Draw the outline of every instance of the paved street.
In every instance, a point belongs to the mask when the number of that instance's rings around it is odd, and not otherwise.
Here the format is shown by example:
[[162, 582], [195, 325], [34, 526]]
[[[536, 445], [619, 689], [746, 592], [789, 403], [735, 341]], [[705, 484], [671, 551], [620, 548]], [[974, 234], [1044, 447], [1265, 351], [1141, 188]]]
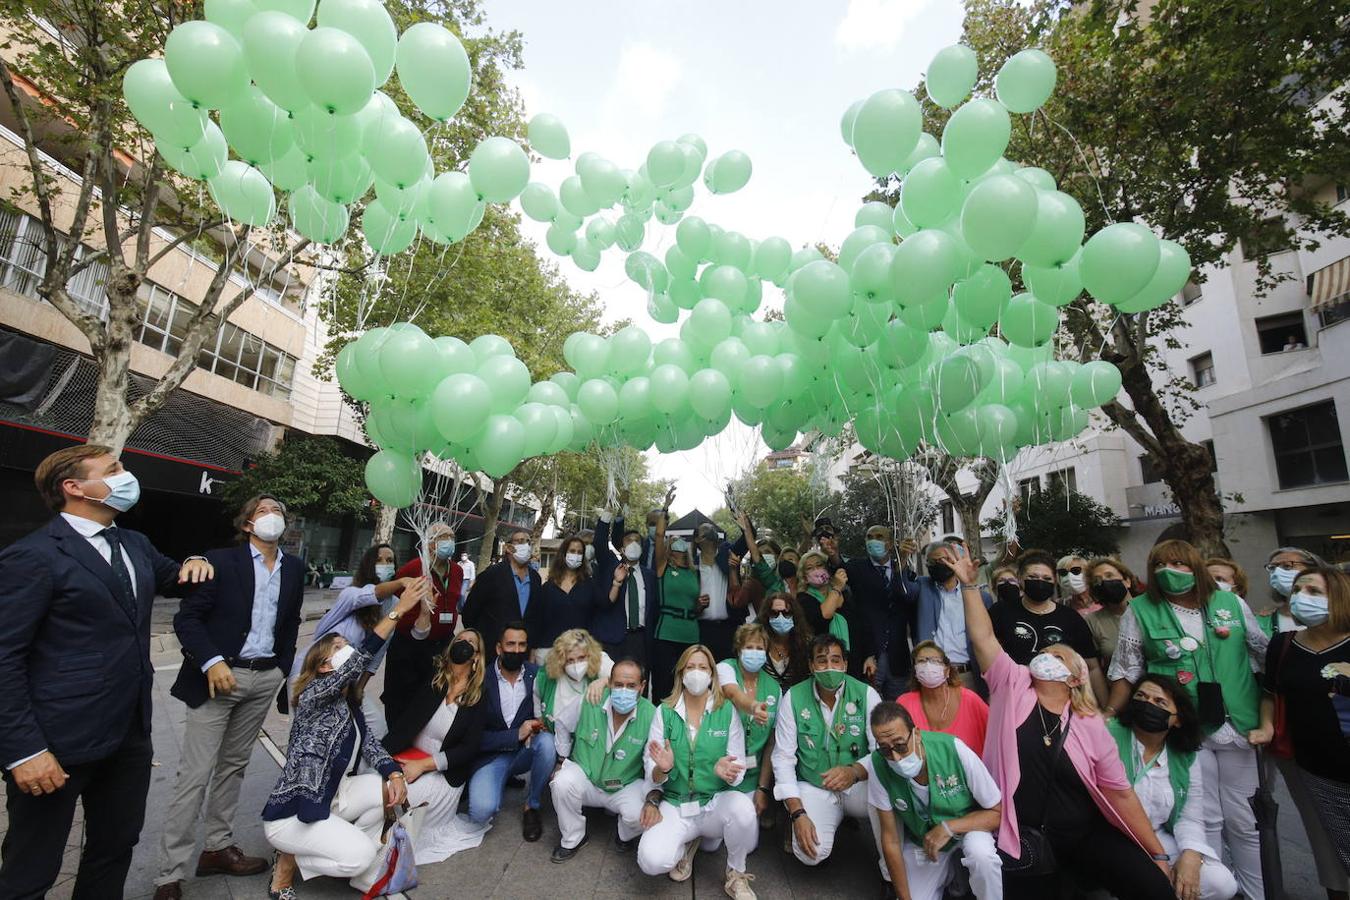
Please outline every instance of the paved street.
[[[683, 884], [643, 875], [632, 858], [613, 849], [613, 821], [599, 812], [590, 815], [590, 843], [569, 864], [553, 865], [548, 858], [559, 837], [551, 811], [546, 809], [544, 837], [537, 843], [525, 843], [520, 836], [518, 811], [525, 792], [518, 786], [509, 790], [505, 812], [481, 846], [419, 871], [422, 882], [417, 896], [428, 898], [456, 896], [499, 898], [721, 897], [725, 853], [699, 854], [692, 880]], [[753, 886], [761, 898], [859, 898], [876, 896], [879, 881], [870, 833], [864, 828], [843, 834], [834, 858], [818, 868], [806, 868], [782, 852], [779, 831], [762, 831], [760, 847], [750, 858], [749, 871], [756, 876]], [[159, 843], [175, 776], [184, 717], [184, 706], [167, 693], [181, 658], [169, 633], [156, 654], [154, 737], [156, 757], [145, 826], [126, 887], [128, 898], [147, 898], [152, 894]], [[250, 855], [270, 855], [258, 813], [280, 770], [261, 742], [256, 748], [240, 802], [236, 834], [239, 845]], [[1325, 895], [1315, 881], [1311, 857], [1303, 847], [1303, 831], [1292, 803], [1281, 788], [1281, 830], [1288, 897], [1292, 900], [1314, 900]], [[186, 895], [194, 900], [266, 897], [266, 876], [242, 879], [219, 877], [188, 882]], [[317, 619], [336, 593], [308, 592], [301, 632], [303, 649]], [[70, 897], [82, 830], [77, 820], [62, 877], [51, 897]], [[301, 897], [355, 897], [346, 883], [321, 878], [300, 886]], [[264, 727], [268, 736], [284, 749], [289, 721], [273, 711]], [[156, 615], [157, 628], [165, 628], [172, 615], [173, 603], [162, 600]]]

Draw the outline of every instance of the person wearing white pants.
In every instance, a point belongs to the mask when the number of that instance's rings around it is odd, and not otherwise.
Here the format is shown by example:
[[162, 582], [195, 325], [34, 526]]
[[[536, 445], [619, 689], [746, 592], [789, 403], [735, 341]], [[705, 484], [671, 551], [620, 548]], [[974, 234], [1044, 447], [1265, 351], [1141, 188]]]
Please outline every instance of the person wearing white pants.
[[874, 689], [846, 674], [847, 654], [838, 638], [828, 634], [815, 637], [810, 650], [813, 677], [786, 691], [780, 702], [771, 757], [775, 782], [774, 797], [786, 804], [793, 830], [792, 853], [806, 865], [817, 865], [831, 855], [836, 831], [845, 816], [868, 820], [867, 771], [859, 762], [876, 744], [866, 722], [881, 699]]
[[385, 819], [383, 778], [376, 773], [344, 777], [337, 790], [328, 818], [313, 822], [303, 822], [296, 816], [264, 823], [264, 832], [270, 844], [280, 852], [293, 854], [303, 880], [319, 876], [353, 878], [369, 868], [378, 851]]
[[977, 900], [1002, 900], [1002, 865], [992, 833], [999, 827], [1002, 793], [980, 758], [958, 738], [944, 733], [916, 729], [909, 711], [897, 703], [883, 702], [875, 708], [869, 720], [878, 748], [861, 762], [868, 769], [867, 796], [878, 849], [881, 874], [894, 896], [920, 900], [940, 900], [948, 883], [956, 876], [958, 859], [968, 872], [970, 888]]

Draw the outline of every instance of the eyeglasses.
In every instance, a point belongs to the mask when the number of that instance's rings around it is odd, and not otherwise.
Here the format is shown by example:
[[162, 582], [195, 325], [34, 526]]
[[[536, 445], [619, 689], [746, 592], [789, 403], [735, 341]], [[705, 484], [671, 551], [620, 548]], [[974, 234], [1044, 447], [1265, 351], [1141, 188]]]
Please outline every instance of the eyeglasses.
[[1292, 562], [1286, 561], [1279, 563], [1271, 563], [1264, 566], [1265, 570], [1269, 573], [1278, 570], [1288, 571], [1303, 568], [1304, 564], [1300, 562]]
[[1059, 568], [1057, 571], [1059, 576], [1063, 577], [1070, 574], [1077, 575], [1083, 574], [1083, 566], [1074, 566], [1067, 569], [1063, 568]]
[[[996, 585], [1003, 585], [1005, 584], [1018, 585], [1018, 582], [1016, 578], [1001, 578], [996, 581]], [[1034, 580], [1039, 580], [1037, 579], [1031, 579]]]

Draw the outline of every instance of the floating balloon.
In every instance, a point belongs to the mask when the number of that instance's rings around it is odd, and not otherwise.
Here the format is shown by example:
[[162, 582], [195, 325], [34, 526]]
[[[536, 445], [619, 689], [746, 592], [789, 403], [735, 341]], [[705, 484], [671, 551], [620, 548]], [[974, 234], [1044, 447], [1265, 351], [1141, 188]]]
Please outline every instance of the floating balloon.
[[1111, 224], [1095, 234], [1084, 244], [1079, 264], [1083, 285], [1097, 299], [1106, 303], [1117, 303], [1129, 300], [1145, 288], [1157, 270], [1161, 254], [1158, 240], [1148, 228], [1133, 222]]
[[259, 170], [239, 160], [230, 160], [224, 164], [219, 174], [209, 180], [208, 184], [212, 198], [224, 213], [232, 220], [251, 226], [262, 226], [268, 224], [275, 213], [275, 201], [271, 185]]
[[164, 60], [175, 87], [186, 98], [199, 107], [219, 108], [243, 93], [249, 82], [242, 46], [228, 31], [209, 21], [186, 21], [174, 27], [165, 42]]
[[480, 198], [489, 202], [505, 203], [520, 195], [528, 183], [530, 170], [528, 157], [516, 142], [504, 137], [489, 137], [478, 144], [469, 159], [469, 177]]
[[875, 177], [885, 177], [900, 170], [906, 158], [916, 145], [922, 129], [922, 115], [918, 104], [908, 92], [896, 88], [875, 92], [860, 106], [853, 124], [853, 146], [861, 163]]
[[540, 113], [531, 118], [527, 130], [529, 143], [533, 150], [546, 158], [558, 160], [566, 159], [570, 154], [570, 139], [564, 123], [556, 116], [546, 113]]
[[968, 97], [978, 78], [978, 62], [975, 52], [969, 47], [959, 44], [949, 46], [938, 52], [930, 63], [925, 78], [925, 86], [929, 96], [938, 106], [949, 108], [957, 106]]
[[398, 36], [394, 23], [382, 4], [376, 0], [322, 0], [318, 8], [317, 22], [319, 26], [335, 28], [347, 33], [360, 42], [373, 66], [375, 86], [383, 85], [388, 79], [394, 68]]
[[183, 151], [202, 142], [208, 121], [205, 111], [196, 107], [177, 90], [163, 59], [143, 59], [132, 64], [123, 76], [123, 92], [132, 113], [142, 125], [156, 137], [157, 144], [166, 144]]
[[396, 51], [396, 67], [401, 85], [422, 112], [436, 121], [446, 121], [457, 113], [468, 97], [472, 76], [469, 59], [459, 39], [447, 29], [433, 22], [419, 22], [406, 29], [399, 39]]
[[1039, 107], [1052, 95], [1058, 73], [1053, 62], [1042, 50], [1028, 49], [1015, 54], [1005, 62], [995, 79], [995, 87], [998, 99], [1011, 113], [1030, 113]]

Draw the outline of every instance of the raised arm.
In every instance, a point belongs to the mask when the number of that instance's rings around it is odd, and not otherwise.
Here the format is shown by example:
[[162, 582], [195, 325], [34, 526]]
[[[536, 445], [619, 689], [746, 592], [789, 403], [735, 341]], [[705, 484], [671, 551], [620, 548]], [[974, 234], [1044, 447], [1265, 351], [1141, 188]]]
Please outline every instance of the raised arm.
[[997, 639], [981, 592], [977, 584], [978, 572], [972, 559], [969, 555], [958, 556], [948, 548], [943, 548], [941, 558], [957, 574], [964, 610], [966, 631], [981, 669], [987, 671], [1003, 651]]
[[658, 578], [663, 576], [667, 565], [668, 551], [666, 541], [666, 530], [668, 522], [668, 508], [663, 508], [657, 518], [654, 552], [654, 569]]

